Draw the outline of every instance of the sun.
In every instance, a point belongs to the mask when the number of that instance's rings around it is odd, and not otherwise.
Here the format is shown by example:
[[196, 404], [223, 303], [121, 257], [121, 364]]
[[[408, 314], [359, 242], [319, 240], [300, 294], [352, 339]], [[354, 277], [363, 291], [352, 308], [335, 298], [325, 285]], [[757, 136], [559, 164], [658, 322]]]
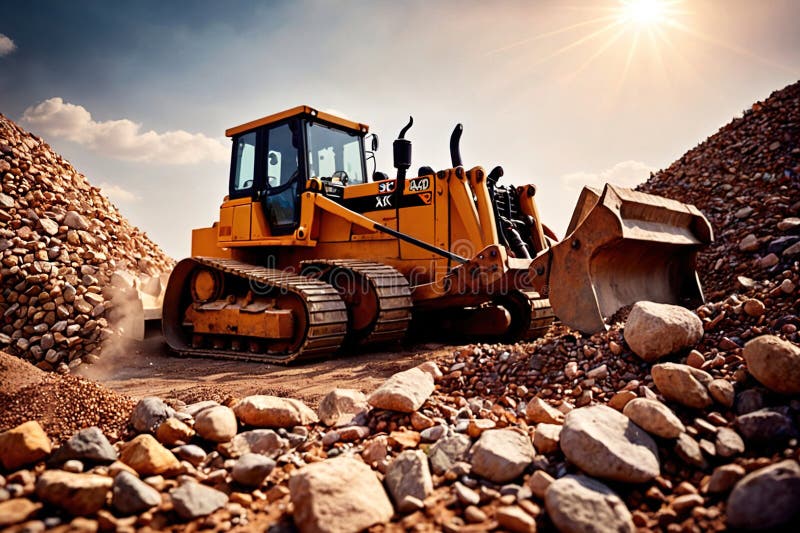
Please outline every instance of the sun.
[[640, 26], [652, 26], [661, 24], [667, 21], [669, 14], [669, 2], [665, 0], [621, 0], [620, 15], [622, 22], [631, 23]]

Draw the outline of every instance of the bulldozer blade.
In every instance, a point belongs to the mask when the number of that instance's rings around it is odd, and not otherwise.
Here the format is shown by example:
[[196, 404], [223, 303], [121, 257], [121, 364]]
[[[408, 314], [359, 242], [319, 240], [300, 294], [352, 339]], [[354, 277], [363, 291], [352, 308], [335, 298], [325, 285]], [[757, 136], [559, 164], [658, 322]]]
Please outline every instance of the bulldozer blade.
[[540, 293], [548, 295], [555, 315], [566, 325], [587, 333], [606, 330], [606, 319], [623, 307], [644, 300], [695, 307], [704, 303], [703, 294], [695, 268], [697, 252], [714, 240], [711, 225], [702, 213], [693, 206], [672, 200], [606, 184], [602, 192], [584, 187], [575, 209], [565, 238], [535, 258], [529, 270], [533, 285]]
[[162, 319], [162, 305], [166, 286], [170, 273], [162, 273], [154, 276], [138, 275], [118, 269], [112, 276], [111, 283], [114, 306], [112, 314], [112, 321], [121, 335], [126, 338], [136, 340], [145, 340], [148, 322], [156, 323]]

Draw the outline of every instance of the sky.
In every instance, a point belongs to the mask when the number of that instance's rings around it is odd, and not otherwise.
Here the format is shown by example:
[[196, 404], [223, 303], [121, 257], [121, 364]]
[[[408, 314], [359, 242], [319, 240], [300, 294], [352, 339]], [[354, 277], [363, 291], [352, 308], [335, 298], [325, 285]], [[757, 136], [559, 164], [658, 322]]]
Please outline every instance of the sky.
[[796, 0], [721, 0], [333, 1], [126, 2], [0, 0], [0, 112], [43, 138], [113, 200], [123, 213], [177, 259], [190, 254], [191, 228], [210, 226], [227, 191], [230, 141], [223, 136], [227, 128], [301, 104], [338, 113], [365, 124], [380, 137], [377, 168], [392, 174], [391, 142], [412, 114], [413, 169], [426, 164], [440, 170], [449, 167], [448, 139], [455, 123], [463, 123], [462, 152], [465, 166], [505, 167], [504, 183], [534, 183], [543, 221], [562, 235], [582, 186], [607, 182], [631, 187], [647, 179], [650, 171], [664, 168], [757, 101], [800, 78], [800, 3]]

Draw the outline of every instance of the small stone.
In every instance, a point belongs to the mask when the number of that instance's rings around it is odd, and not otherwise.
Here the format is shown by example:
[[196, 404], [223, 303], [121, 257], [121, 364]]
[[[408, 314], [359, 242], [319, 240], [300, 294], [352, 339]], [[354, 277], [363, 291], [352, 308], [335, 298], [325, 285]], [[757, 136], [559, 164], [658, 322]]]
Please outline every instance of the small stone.
[[638, 397], [635, 392], [628, 390], [626, 391], [621, 391], [614, 394], [608, 402], [608, 406], [618, 411], [623, 411], [628, 402], [632, 401], [634, 399]]
[[224, 493], [193, 481], [188, 481], [171, 491], [170, 494], [174, 508], [178, 515], [184, 520], [191, 520], [208, 515], [225, 505], [228, 501], [228, 496]]
[[195, 418], [194, 428], [198, 435], [204, 439], [216, 442], [229, 442], [237, 433], [238, 428], [236, 417], [233, 410], [226, 406], [219, 405], [207, 408], [199, 412]]
[[264, 455], [275, 458], [288, 449], [289, 445], [288, 441], [280, 436], [274, 431], [270, 429], [255, 429], [257, 430], [246, 431], [238, 434], [229, 442], [220, 444], [218, 447], [219, 451], [232, 458], [236, 458], [247, 453], [255, 453]]
[[38, 220], [43, 229], [48, 235], [53, 236], [57, 234], [59, 230], [59, 225], [54, 221], [48, 218], [42, 218]]
[[679, 516], [688, 514], [693, 508], [702, 506], [704, 502], [703, 497], [698, 494], [686, 494], [676, 497], [670, 505], [671, 507]]
[[4, 528], [10, 526], [26, 521], [41, 509], [42, 503], [34, 503], [25, 498], [16, 498], [0, 502], [0, 528]]
[[411, 414], [411, 420], [412, 428], [417, 431], [421, 431], [428, 428], [432, 427], [436, 424], [431, 418], [419, 412], [416, 411]]
[[55, 451], [51, 460], [54, 464], [60, 464], [71, 459], [99, 463], [111, 463], [117, 460], [117, 453], [106, 437], [98, 427], [90, 427], [81, 430], [76, 433]]
[[673, 363], [663, 363], [652, 366], [651, 373], [655, 385], [664, 397], [668, 399], [689, 407], [701, 409], [708, 407], [713, 403], [707, 387], [713, 378], [706, 372], [685, 365]]
[[564, 414], [552, 407], [542, 399], [538, 397], [533, 397], [528, 403], [526, 407], [526, 416], [528, 421], [535, 424], [541, 423], [556, 424], [563, 424], [564, 420]]
[[567, 415], [561, 434], [560, 445], [568, 460], [590, 475], [612, 480], [634, 483], [646, 482], [661, 474], [656, 443], [646, 432], [621, 413], [606, 406], [598, 405], [574, 410]]
[[710, 477], [707, 489], [708, 493], [724, 493], [729, 491], [746, 473], [745, 469], [739, 465], [735, 464], [728, 464], [716, 468]]
[[754, 212], [753, 208], [749, 206], [745, 206], [737, 210], [734, 214], [735, 218], [739, 219], [743, 219], [747, 218]]
[[484, 512], [474, 505], [470, 505], [465, 509], [464, 514], [465, 519], [470, 523], [478, 523], [485, 522], [488, 518]]
[[766, 310], [764, 303], [757, 299], [749, 299], [743, 304], [743, 309], [747, 315], [754, 317], [758, 317], [764, 314]]
[[474, 438], [478, 438], [484, 431], [496, 428], [496, 423], [489, 419], [476, 419], [474, 420], [470, 420], [467, 427], [467, 433], [470, 437]]
[[702, 367], [705, 362], [705, 358], [699, 351], [695, 350], [691, 350], [687, 357], [686, 363], [687, 365], [698, 369]]
[[147, 432], [155, 432], [159, 425], [165, 420], [175, 416], [175, 411], [159, 398], [155, 397], [145, 397], [138, 402], [131, 413], [130, 420], [131, 425], [140, 433]]
[[698, 342], [703, 336], [703, 330], [702, 323], [698, 316], [683, 307], [644, 301], [634, 304], [626, 322], [624, 332], [625, 340], [635, 354], [647, 362], [652, 362], [670, 354], [692, 346]]
[[63, 222], [64, 225], [71, 229], [80, 230], [85, 230], [89, 229], [89, 225], [85, 218], [81, 214], [73, 210], [71, 210], [66, 213]]
[[632, 517], [624, 503], [612, 490], [600, 482], [585, 476], [567, 475], [551, 483], [545, 495], [545, 504], [549, 516], [558, 530], [566, 532], [591, 531], [626, 532], [634, 533], [635, 529]]
[[58, 507], [75, 516], [92, 515], [104, 506], [107, 494], [112, 484], [112, 478], [91, 474], [78, 474], [55, 470], [44, 471], [37, 481], [35, 489], [37, 497], [42, 501]]
[[480, 502], [480, 498], [479, 494], [459, 482], [455, 482], [453, 485], [453, 490], [456, 496], [462, 504], [467, 505], [476, 505]]
[[187, 461], [193, 465], [196, 466], [203, 462], [207, 455], [205, 451], [201, 447], [191, 444], [180, 446], [173, 450], [173, 453], [182, 460]]
[[592, 379], [605, 379], [609, 374], [608, 369], [606, 364], [604, 364], [592, 369], [587, 372], [587, 378]]
[[262, 428], [284, 428], [310, 424], [318, 421], [317, 415], [301, 401], [293, 399], [264, 395], [247, 396], [239, 401], [233, 407], [236, 417], [244, 424]]
[[716, 453], [721, 457], [727, 458], [742, 454], [745, 450], [745, 444], [741, 437], [733, 430], [726, 427], [722, 427], [717, 431], [715, 445]]
[[33, 420], [24, 423], [0, 434], [0, 461], [5, 469], [11, 471], [16, 470], [20, 467], [40, 461], [49, 455], [51, 451], [50, 439], [37, 421]]
[[629, 417], [632, 421], [647, 432], [659, 437], [670, 439], [676, 438], [686, 430], [685, 426], [669, 408], [660, 402], [654, 400], [643, 398], [638, 398], [629, 402], [625, 407], [623, 411], [624, 415]]
[[528, 481], [527, 486], [535, 496], [541, 499], [545, 499], [545, 494], [550, 484], [554, 481], [553, 477], [543, 470], [536, 470], [531, 476]]
[[328, 393], [319, 404], [318, 412], [318, 416], [321, 422], [328, 426], [334, 426], [341, 423], [344, 424], [349, 423], [357, 415], [365, 412], [370, 408], [366, 397], [362, 392], [352, 389], [339, 389], [337, 388]]
[[731, 528], [752, 529], [764, 529], [775, 528], [795, 521], [800, 511], [800, 467], [795, 460], [786, 460], [757, 470], [747, 475], [736, 484], [727, 501], [727, 523]]
[[442, 475], [453, 467], [454, 464], [465, 459], [470, 449], [472, 442], [466, 435], [456, 434], [437, 441], [429, 450], [429, 459], [434, 473], [438, 475]]
[[743, 351], [743, 356], [747, 364], [748, 371], [761, 383], [775, 392], [786, 394], [800, 394], [800, 348], [794, 344], [772, 335], [763, 335], [747, 342]]
[[682, 433], [678, 438], [675, 444], [675, 451], [680, 458], [687, 464], [703, 469], [706, 468], [707, 464], [704, 457], [701, 449], [699, 443], [686, 433]]
[[430, 374], [418, 368], [413, 368], [393, 375], [368, 397], [369, 405], [379, 409], [410, 413], [418, 410], [433, 392], [434, 388], [434, 379]]
[[194, 436], [195, 431], [187, 425], [176, 418], [168, 418], [159, 425], [156, 431], [156, 437], [158, 441], [166, 445], [172, 446], [178, 443], [184, 443], [189, 441]]
[[559, 443], [562, 426], [555, 424], [545, 424], [543, 423], [536, 426], [533, 441], [534, 447], [539, 453], [546, 454], [554, 452], [559, 449]]
[[735, 395], [733, 384], [725, 379], [714, 379], [709, 383], [708, 390], [713, 399], [718, 403], [729, 408], [733, 406]]
[[141, 434], [122, 446], [120, 456], [120, 460], [134, 469], [138, 473], [142, 475], [150, 475], [167, 473], [180, 469], [180, 464], [176, 457], [168, 450], [161, 445], [154, 437], [148, 434]]
[[535, 451], [529, 437], [513, 429], [498, 429], [485, 431], [471, 449], [472, 472], [496, 483], [505, 483], [518, 477], [533, 460]]
[[299, 531], [341, 533], [350, 532], [354, 533], [377, 524], [388, 522], [395, 511], [381, 484], [368, 466], [354, 459], [343, 457], [310, 464], [300, 469], [289, 478], [289, 489], [294, 509], [293, 520]]
[[519, 533], [536, 533], [536, 523], [534, 518], [517, 506], [506, 506], [497, 508], [495, 513], [495, 517], [500, 526], [512, 532]]
[[797, 432], [792, 419], [785, 414], [777, 410], [765, 408], [743, 415], [736, 417], [736, 425], [743, 437], [749, 441], [758, 442], [783, 441], [796, 436]]
[[800, 218], [794, 217], [789, 217], [782, 220], [777, 223], [777, 228], [781, 231], [787, 232], [792, 230], [800, 226]]
[[745, 252], [753, 252], [758, 250], [760, 246], [757, 237], [751, 233], [744, 237], [739, 243], [739, 250]]
[[420, 450], [406, 450], [399, 454], [389, 465], [386, 472], [384, 481], [389, 493], [397, 504], [397, 510], [401, 513], [411, 512], [417, 509], [415, 505], [408, 505], [407, 497], [410, 496], [423, 502], [433, 491], [433, 485], [428, 465], [428, 457]]
[[273, 470], [276, 465], [275, 461], [269, 458], [258, 454], [248, 453], [241, 456], [234, 465], [232, 471], [232, 478], [238, 483], [253, 487], [259, 487]]
[[161, 497], [159, 492], [130, 473], [122, 471], [114, 478], [113, 485], [113, 506], [121, 515], [130, 515], [139, 514], [161, 504]]

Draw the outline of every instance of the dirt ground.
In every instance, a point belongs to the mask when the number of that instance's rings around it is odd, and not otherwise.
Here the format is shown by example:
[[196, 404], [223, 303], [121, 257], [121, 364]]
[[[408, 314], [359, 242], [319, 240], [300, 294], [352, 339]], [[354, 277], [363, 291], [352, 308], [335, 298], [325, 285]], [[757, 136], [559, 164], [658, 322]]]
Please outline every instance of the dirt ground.
[[268, 394], [300, 398], [314, 407], [327, 392], [335, 388], [352, 388], [367, 392], [372, 391], [388, 376], [426, 361], [439, 358], [451, 353], [454, 347], [441, 344], [424, 344], [387, 346], [378, 351], [363, 350], [359, 352], [344, 353], [333, 359], [287, 366], [253, 362], [177, 357], [169, 351], [159, 332], [153, 331], [143, 342], [129, 341], [115, 348], [112, 353], [104, 353], [100, 362], [92, 365], [82, 365], [76, 373], [101, 383], [110, 389], [137, 399], [151, 395], [191, 402], [209, 399], [221, 401], [230, 396], [237, 397], [254, 394]]

